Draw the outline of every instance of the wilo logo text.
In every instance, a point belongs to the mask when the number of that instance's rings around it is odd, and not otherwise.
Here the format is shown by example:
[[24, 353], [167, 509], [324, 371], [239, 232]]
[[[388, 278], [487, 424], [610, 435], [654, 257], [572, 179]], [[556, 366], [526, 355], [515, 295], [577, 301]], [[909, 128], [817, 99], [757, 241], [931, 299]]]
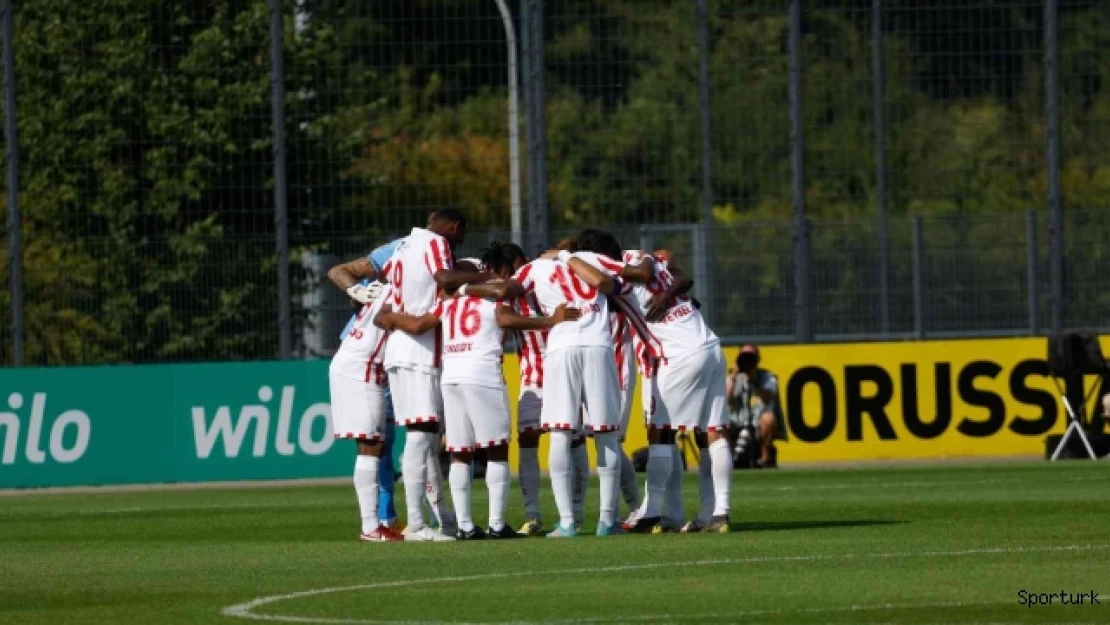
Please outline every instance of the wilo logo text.
[[[47, 449], [43, 449], [43, 432], [47, 401], [47, 393], [35, 393], [32, 398], [29, 418], [27, 422], [24, 452], [25, 460], [36, 465], [47, 462], [47, 452], [53, 461], [64, 464], [76, 462], [83, 456], [88, 447], [91, 434], [91, 420], [85, 412], [74, 409], [63, 412], [54, 419], [49, 429]], [[7, 404], [10, 411], [0, 412], [0, 426], [4, 431], [2, 454], [0, 454], [0, 464], [11, 465], [16, 463], [20, 436], [23, 430], [24, 419], [19, 414], [25, 403], [23, 394], [16, 392], [8, 395]]]
[[[192, 421], [197, 459], [208, 459], [219, 441], [223, 442], [223, 455], [227, 458], [237, 458], [252, 426], [254, 434], [252, 452], [253, 457], [265, 457], [270, 437], [271, 413], [269, 403], [273, 398], [273, 390], [268, 386], [263, 386], [258, 389], [259, 404], [243, 405], [239, 410], [237, 419], [233, 419], [231, 406], [219, 406], [210, 422], [204, 406], [192, 406]], [[274, 448], [280, 456], [291, 456], [297, 453], [298, 448], [307, 455], [321, 455], [329, 450], [334, 441], [330, 415], [330, 404], [323, 402], [311, 404], [300, 415], [296, 444], [291, 438], [295, 386], [283, 386], [278, 411], [277, 426], [273, 438]], [[324, 426], [316, 437], [313, 432], [316, 421], [322, 419]]]

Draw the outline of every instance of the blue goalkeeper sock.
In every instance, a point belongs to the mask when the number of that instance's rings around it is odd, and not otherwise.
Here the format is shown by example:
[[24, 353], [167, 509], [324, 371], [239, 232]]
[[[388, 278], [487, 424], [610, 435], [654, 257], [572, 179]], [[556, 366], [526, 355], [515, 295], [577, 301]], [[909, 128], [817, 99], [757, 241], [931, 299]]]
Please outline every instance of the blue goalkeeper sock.
[[394, 499], [394, 492], [395, 476], [393, 462], [393, 449], [395, 426], [393, 420], [387, 420], [384, 450], [378, 472], [379, 494], [378, 510], [379, 516], [383, 521], [387, 520], [391, 521], [397, 518]]

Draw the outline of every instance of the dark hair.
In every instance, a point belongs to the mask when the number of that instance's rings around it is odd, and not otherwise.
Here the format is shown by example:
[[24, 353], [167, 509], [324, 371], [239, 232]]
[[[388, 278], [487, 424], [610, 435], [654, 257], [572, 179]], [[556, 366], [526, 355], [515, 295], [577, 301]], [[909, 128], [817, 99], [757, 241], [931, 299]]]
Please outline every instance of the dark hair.
[[487, 249], [482, 253], [481, 260], [486, 269], [495, 273], [501, 273], [501, 270], [507, 266], [511, 268], [512, 264], [519, 258], [527, 260], [527, 257], [520, 246], [512, 243], [507, 243], [491, 242]]
[[453, 208], [443, 208], [433, 213], [431, 221], [435, 222], [454, 223], [465, 229], [467, 226], [465, 215], [459, 209]]
[[578, 236], [578, 245], [579, 249], [605, 255], [615, 260], [621, 260], [623, 253], [622, 249], [618, 240], [612, 233], [596, 229], [586, 229]]

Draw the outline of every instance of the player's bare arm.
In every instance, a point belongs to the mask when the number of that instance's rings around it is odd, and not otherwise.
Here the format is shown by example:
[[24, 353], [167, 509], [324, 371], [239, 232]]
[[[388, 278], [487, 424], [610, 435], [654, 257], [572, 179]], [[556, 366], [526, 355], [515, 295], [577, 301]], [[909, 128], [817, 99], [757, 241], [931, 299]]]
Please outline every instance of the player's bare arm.
[[654, 276], [654, 268], [655, 262], [653, 258], [645, 255], [638, 264], [626, 264], [621, 272], [620, 277], [633, 282], [646, 283], [651, 281]]
[[364, 279], [374, 280], [376, 276], [376, 272], [367, 258], [359, 258], [354, 260], [336, 265], [329, 269], [327, 274], [330, 280], [342, 291], [346, 291], [357, 284]]
[[471, 296], [494, 299], [501, 301], [508, 301], [522, 296], [526, 293], [524, 287], [519, 283], [513, 280], [489, 280], [481, 283], [473, 284], [467, 284], [465, 294]]
[[373, 322], [379, 327], [388, 330], [400, 330], [411, 335], [421, 335], [437, 326], [439, 322], [438, 317], [430, 313], [420, 316], [415, 316], [404, 313], [394, 312], [391, 305], [385, 304]]
[[616, 289], [616, 282], [611, 276], [583, 260], [575, 257], [570, 257], [567, 262], [572, 271], [589, 284], [604, 294], [612, 294]]
[[658, 322], [665, 316], [670, 304], [675, 298], [688, 293], [694, 283], [690, 277], [673, 265], [668, 265], [668, 270], [674, 279], [671, 285], [661, 293], [655, 294], [649, 302], [645, 318], [650, 322]]
[[497, 314], [497, 322], [500, 328], [507, 330], [526, 331], [547, 329], [564, 322], [577, 321], [581, 316], [581, 311], [574, 308], [568, 308], [564, 305], [560, 305], [550, 316], [542, 317], [530, 317], [521, 315], [507, 306], [499, 307]]
[[437, 271], [434, 275], [434, 279], [439, 287], [449, 292], [454, 292], [463, 285], [472, 284], [478, 284], [487, 282], [495, 277], [493, 273], [478, 272], [454, 269], [445, 269]]

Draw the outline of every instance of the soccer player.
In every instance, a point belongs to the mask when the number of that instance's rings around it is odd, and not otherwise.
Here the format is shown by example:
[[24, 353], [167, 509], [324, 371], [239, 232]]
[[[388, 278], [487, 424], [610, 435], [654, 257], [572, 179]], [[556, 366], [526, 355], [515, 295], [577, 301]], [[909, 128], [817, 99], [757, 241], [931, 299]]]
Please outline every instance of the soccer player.
[[[416, 334], [441, 324], [445, 332], [442, 379], [448, 448], [453, 460], [450, 472], [451, 490], [459, 525], [456, 538], [462, 540], [524, 538], [503, 522], [509, 487], [508, 448], [510, 421], [506, 390], [502, 372], [503, 330], [532, 331], [546, 329], [563, 322], [577, 320], [579, 311], [560, 306], [550, 317], [523, 317], [509, 306], [491, 299], [467, 295], [465, 285], [456, 297], [441, 300], [433, 311], [419, 318], [390, 313], [389, 318], [397, 327]], [[486, 476], [490, 507], [488, 529], [484, 532], [473, 523], [470, 507], [470, 496], [473, 454], [476, 449], [485, 449], [489, 460]]]
[[[651, 333], [661, 341], [666, 358], [661, 361], [651, 389], [651, 400], [646, 409], [649, 428], [649, 451], [646, 495], [641, 518], [629, 529], [636, 532], [651, 531], [661, 523], [663, 500], [669, 487], [681, 487], [681, 482], [671, 479], [675, 465], [674, 431], [694, 430], [699, 447], [699, 477], [700, 509], [696, 518], [684, 527], [683, 531], [729, 532], [729, 506], [732, 459], [726, 434], [728, 422], [725, 388], [727, 370], [719, 339], [706, 325], [698, 310], [686, 294], [694, 283], [667, 261], [659, 261], [654, 264], [654, 278], [645, 285], [635, 285], [627, 289], [639, 303]], [[606, 247], [602, 253], [615, 254], [616, 250]]]
[[583, 313], [578, 322], [559, 324], [550, 331], [544, 364], [545, 388], [541, 424], [550, 434], [549, 474], [561, 522], [548, 536], [554, 538], [574, 537], [578, 534], [574, 524], [570, 449], [575, 430], [583, 419], [581, 407], [587, 408], [588, 429], [592, 432], [597, 452], [601, 511], [596, 534], [603, 537], [624, 532], [616, 520], [619, 497], [619, 434], [620, 412], [617, 376], [606, 295], [620, 290], [620, 279], [615, 277], [623, 268], [623, 262], [602, 259], [591, 252], [552, 251], [520, 268], [505, 288], [514, 296], [534, 292], [542, 313], [550, 315], [561, 305], [577, 308]]
[[[389, 282], [384, 268], [404, 238], [398, 238], [376, 248], [368, 256], [333, 266], [328, 272], [329, 279], [341, 290], [347, 293], [355, 303], [362, 305], [371, 304], [381, 291], [382, 284]], [[387, 382], [384, 388], [386, 407], [386, 424], [382, 457], [388, 460], [381, 464], [378, 474], [379, 492], [379, 515], [384, 524], [395, 530], [399, 528], [394, 499], [393, 445], [395, 438], [395, 413], [389, 386]], [[441, 526], [452, 526], [454, 521], [451, 515], [442, 511], [442, 492], [438, 456], [433, 448], [429, 450], [429, 457], [426, 467], [425, 501]], [[355, 325], [357, 313], [352, 316], [340, 337], [341, 342]]]
[[[347, 293], [358, 306], [358, 310], [351, 317], [340, 336], [341, 343], [354, 327], [359, 317], [359, 311], [379, 297], [382, 291], [382, 279], [383, 269], [399, 243], [400, 238], [375, 248], [368, 256], [333, 266], [328, 272], [329, 279], [341, 290]], [[384, 442], [381, 457], [386, 460], [380, 464], [378, 475], [378, 489], [379, 493], [378, 514], [383, 524], [394, 530], [399, 529], [394, 499], [393, 445], [395, 437], [394, 411], [387, 381], [383, 389], [386, 408]]]
[[332, 427], [335, 438], [356, 439], [357, 449], [353, 480], [362, 520], [361, 541], [370, 542], [401, 541], [403, 537], [379, 519], [379, 469], [384, 449], [383, 441], [386, 424], [387, 402], [385, 391], [385, 376], [382, 359], [387, 333], [372, 323], [390, 294], [385, 296], [363, 305], [332, 360], [329, 369]]
[[[421, 505], [430, 464], [436, 471], [435, 481], [438, 486], [438, 462], [432, 454], [438, 442], [442, 404], [439, 381], [441, 335], [437, 327], [419, 334], [411, 334], [401, 331], [392, 334], [386, 346], [384, 362], [392, 392], [397, 422], [407, 427], [406, 442], [402, 460], [402, 470], [408, 517], [406, 541], [453, 541], [453, 537], [425, 526]], [[431, 215], [427, 228], [416, 228], [400, 242], [385, 270], [393, 287], [392, 308], [415, 316], [424, 315], [435, 307], [439, 288], [454, 290], [466, 283], [489, 279], [486, 275], [470, 271], [454, 271], [451, 249], [463, 243], [466, 231], [466, 221], [460, 210], [444, 209]]]
[[[517, 404], [518, 412], [517, 435], [519, 454], [518, 471], [526, 519], [519, 532], [531, 536], [538, 536], [544, 533], [539, 499], [540, 477], [538, 450], [540, 439], [544, 431], [540, 424], [543, 401], [544, 363], [549, 330], [543, 329], [517, 331], [517, 342], [521, 382]], [[583, 520], [589, 469], [585, 429], [581, 428], [576, 434], [571, 446], [574, 492], [573, 507], [576, 526], [580, 526]], [[485, 268], [506, 281], [530, 260], [518, 245], [495, 243], [483, 253], [482, 262]], [[514, 309], [522, 316], [531, 317], [542, 315], [534, 293], [527, 293], [513, 300]], [[487, 284], [468, 286], [468, 293], [482, 293], [493, 298], [503, 292], [504, 284]], [[564, 239], [558, 246], [561, 250], [577, 242], [573, 239]]]

